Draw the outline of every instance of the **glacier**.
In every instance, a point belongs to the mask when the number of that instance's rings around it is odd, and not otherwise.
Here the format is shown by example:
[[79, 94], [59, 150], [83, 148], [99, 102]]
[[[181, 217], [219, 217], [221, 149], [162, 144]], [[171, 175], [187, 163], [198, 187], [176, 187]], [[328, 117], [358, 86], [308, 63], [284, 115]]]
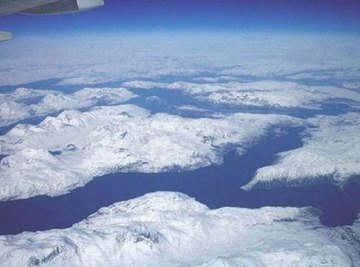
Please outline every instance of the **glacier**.
[[229, 207], [213, 210], [183, 194], [172, 192], [156, 192], [134, 199], [114, 204], [108, 207], [104, 207], [86, 219], [66, 229], [57, 229], [40, 232], [26, 232], [16, 235], [0, 236], [0, 261], [3, 266], [149, 266], [354, 266], [360, 262], [359, 249], [360, 222], [358, 219], [353, 226], [329, 228], [321, 225], [318, 219], [319, 212], [313, 208], [274, 208], [266, 207], [259, 209], [229, 208]]

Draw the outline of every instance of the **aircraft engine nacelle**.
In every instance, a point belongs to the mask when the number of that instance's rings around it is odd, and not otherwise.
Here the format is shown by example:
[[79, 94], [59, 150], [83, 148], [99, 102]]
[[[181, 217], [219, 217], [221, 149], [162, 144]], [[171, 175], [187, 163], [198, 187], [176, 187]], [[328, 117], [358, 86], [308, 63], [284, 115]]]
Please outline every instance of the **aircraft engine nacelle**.
[[32, 8], [21, 12], [21, 13], [30, 14], [57, 14], [70, 13], [86, 11], [104, 5], [104, 0], [63, 0], [55, 2], [53, 1], [51, 2], [38, 7]]

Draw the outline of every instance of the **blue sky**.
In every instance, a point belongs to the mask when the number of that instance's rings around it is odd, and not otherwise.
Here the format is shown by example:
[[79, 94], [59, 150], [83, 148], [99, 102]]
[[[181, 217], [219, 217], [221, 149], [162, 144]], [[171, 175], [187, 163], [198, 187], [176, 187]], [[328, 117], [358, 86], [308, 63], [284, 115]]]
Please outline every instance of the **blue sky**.
[[360, 33], [360, 0], [355, 0], [106, 0], [106, 5], [99, 9], [84, 13], [54, 16], [32, 16], [15, 14], [4, 18], [0, 18], [0, 29], [12, 31], [17, 35], [69, 34], [101, 32], [136, 31], [243, 31], [316, 32], [333, 32]]

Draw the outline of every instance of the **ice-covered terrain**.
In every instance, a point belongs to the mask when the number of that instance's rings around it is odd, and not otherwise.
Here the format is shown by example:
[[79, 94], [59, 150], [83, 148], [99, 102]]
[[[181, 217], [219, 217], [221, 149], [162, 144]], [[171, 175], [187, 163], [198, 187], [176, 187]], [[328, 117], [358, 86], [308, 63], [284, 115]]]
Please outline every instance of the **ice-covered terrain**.
[[[319, 222], [319, 211], [310, 207], [296, 208], [262, 207], [267, 205], [299, 206], [315, 205], [334, 217], [347, 216], [346, 220], [335, 220], [336, 224], [352, 223], [359, 210], [353, 198], [358, 194], [358, 187], [350, 191], [320, 186], [294, 194], [297, 188], [274, 191], [242, 191], [240, 187], [253, 176], [253, 171], [260, 167], [244, 190], [329, 183], [342, 185], [359, 178], [360, 172], [360, 37], [350, 35], [303, 34], [179, 33], [130, 33], [126, 34], [47, 38], [25, 37], [0, 45], [0, 125], [3, 134], [0, 138], [0, 205], [0, 218], [0, 229], [7, 234], [3, 221], [15, 223], [17, 233], [27, 229], [51, 229], [59, 225], [47, 219], [54, 216], [54, 222], [65, 221], [68, 228], [0, 236], [0, 266], [289, 266], [358, 266], [360, 261], [360, 219], [352, 225], [329, 228]], [[198, 191], [197, 197], [207, 194], [202, 202], [221, 208], [213, 210], [181, 193], [157, 192], [136, 199], [128, 200], [149, 191], [168, 190], [162, 177], [146, 184], [161, 182], [160, 186], [147, 187], [143, 181], [155, 177], [146, 173], [163, 173], [164, 178], [172, 179], [170, 171], [178, 171], [170, 190], [192, 193]], [[221, 169], [207, 168], [183, 175], [182, 171], [223, 163], [224, 154], [234, 150], [246, 156], [226, 162]], [[103, 183], [92, 183], [90, 188], [83, 186], [96, 177]], [[107, 180], [100, 177], [107, 174], [135, 172], [135, 174], [108, 175]], [[226, 205], [263, 208], [258, 209], [231, 208]], [[132, 184], [121, 178], [131, 179], [137, 175], [138, 180]], [[27, 199], [39, 195], [62, 196], [58, 198], [43, 197]], [[293, 148], [277, 155], [277, 160], [272, 163], [274, 153]], [[302, 130], [303, 145], [296, 134]], [[30, 214], [23, 224], [16, 221]], [[301, 201], [319, 197], [320, 201]], [[100, 211], [82, 220], [102, 206]], [[328, 196], [340, 198], [328, 201]], [[70, 213], [67, 207], [76, 205]], [[229, 165], [242, 167], [229, 169]], [[203, 176], [195, 183], [196, 176]], [[275, 194], [283, 198], [277, 201]], [[220, 182], [211, 184], [216, 178]]]
[[127, 33], [110, 36], [98, 34], [96, 39], [92, 36], [41, 38], [30, 37], [18, 38], [9, 43], [3, 44], [0, 53], [1, 60], [0, 65], [1, 73], [0, 86], [9, 85], [19, 85], [52, 79], [60, 79], [59, 84], [66, 85], [90, 85], [125, 80], [132, 80], [140, 77], [153, 80], [166, 76], [186, 76], [190, 77], [207, 74], [203, 78], [217, 79], [224, 76], [230, 76], [237, 80], [241, 77], [248, 76], [261, 78], [268, 77], [289, 77], [297, 80], [303, 77], [316, 77], [319, 81], [334, 78], [347, 82], [358, 78], [360, 54], [360, 40], [359, 36], [298, 34], [288, 34], [284, 33], [275, 35], [267, 33], [256, 34], [234, 33], [167, 33], [137, 34]]
[[148, 81], [129, 81], [122, 84], [125, 88], [151, 89], [162, 88], [172, 90], [182, 90], [197, 99], [207, 101], [216, 104], [222, 104], [234, 106], [249, 106], [265, 108], [303, 108], [316, 109], [320, 108], [323, 102], [336, 99], [343, 99], [353, 101], [358, 107], [360, 104], [360, 94], [354, 91], [332, 86], [306, 86], [295, 82], [268, 80], [263, 81], [251, 82], [236, 82], [232, 81], [226, 82], [198, 82], [194, 83], [186, 82], [159, 83]]
[[360, 175], [360, 113], [349, 113], [344, 115], [334, 116], [320, 116], [308, 120], [314, 127], [308, 129], [307, 133], [304, 137], [304, 145], [294, 150], [283, 152], [278, 155], [278, 161], [273, 165], [264, 167], [258, 170], [252, 181], [243, 187], [244, 189], [263, 188], [271, 188], [281, 186], [303, 186], [327, 182], [342, 185], [349, 182], [355, 178], [359, 179]]
[[167, 192], [158, 192], [103, 208], [83, 221], [67, 229], [32, 233], [28, 232], [13, 236], [0, 236], [0, 263], [4, 266], [153, 266], [355, 266], [360, 262], [359, 225], [358, 221], [351, 227], [328, 228], [321, 225], [318, 219], [318, 212], [312, 208], [268, 208], [254, 209], [224, 208], [212, 210], [184, 194]]
[[68, 95], [60, 91], [48, 90], [37, 90], [25, 88], [19, 88], [10, 93], [0, 93], [0, 127], [12, 124], [25, 119], [42, 116], [68, 109], [78, 109], [91, 107], [97, 105], [111, 105], [123, 103], [135, 97], [136, 95], [123, 88], [85, 88]]
[[114, 172], [157, 172], [169, 170], [192, 169], [222, 162], [222, 156], [230, 147], [237, 148], [239, 152], [243, 153], [259, 139], [266, 136], [268, 130], [274, 126], [281, 128], [302, 123], [298, 120], [288, 116], [276, 115], [263, 115], [240, 113], [213, 119], [205, 118], [193, 119], [165, 114], [156, 114], [152, 115], [146, 110], [133, 105], [121, 105], [117, 106], [96, 107], [87, 112], [68, 110], [55, 117], [48, 117], [38, 125], [19, 124], [5, 135], [0, 137], [0, 154], [8, 156], [0, 161], [0, 199], [25, 198], [41, 194], [56, 195], [65, 193], [72, 189], [83, 185], [94, 177]]

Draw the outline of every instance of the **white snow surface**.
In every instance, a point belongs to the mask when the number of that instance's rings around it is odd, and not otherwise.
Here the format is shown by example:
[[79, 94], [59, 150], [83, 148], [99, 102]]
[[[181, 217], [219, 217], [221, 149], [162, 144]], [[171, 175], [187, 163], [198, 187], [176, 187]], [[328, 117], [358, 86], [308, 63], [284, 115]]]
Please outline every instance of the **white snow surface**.
[[33, 233], [27, 232], [12, 236], [0, 236], [0, 261], [2, 266], [164, 266], [305, 266], [355, 266], [360, 262], [359, 249], [359, 221], [349, 227], [328, 228], [321, 225], [318, 219], [318, 211], [311, 208], [273, 208], [267, 207], [259, 209], [225, 208], [212, 210], [184, 194], [168, 192], [156, 192], [129, 201], [121, 202], [102, 208], [91, 216], [67, 229], [46, 231]]
[[[91, 107], [97, 105], [111, 105], [123, 103], [137, 96], [124, 88], [85, 88], [70, 94], [66, 94], [59, 91], [49, 90], [40, 90], [24, 88], [19, 88], [10, 93], [0, 93], [0, 127], [10, 125], [25, 119], [36, 117], [45, 116], [52, 113], [68, 109], [78, 109]], [[41, 98], [37, 103], [30, 103], [33, 98]], [[30, 100], [29, 103], [25, 102]]]
[[[313, 78], [323, 77], [323, 79], [334, 78], [343, 81], [358, 81], [360, 50], [360, 38], [356, 35], [330, 34], [275, 34], [271, 33], [251, 34], [231, 33], [227, 32], [201, 33], [180, 33], [156, 32], [132, 33], [101, 34], [85, 36], [67, 36], [43, 38], [28, 35], [3, 44], [0, 51], [0, 86], [13, 85], [20, 85], [52, 79], [59, 80], [59, 84], [66, 85], [90, 85], [137, 79], [154, 79], [165, 76], [192, 76], [208, 81], [212, 79], [237, 79], [248, 76], [260, 78], [269, 77], [288, 77], [301, 81], [301, 76]], [[213, 73], [208, 77], [197, 77], [205, 72]]]
[[13, 199], [26, 198], [40, 194], [57, 195], [66, 193], [70, 190], [83, 185], [94, 177], [115, 172], [159, 172], [171, 169], [193, 169], [209, 165], [222, 163], [224, 151], [230, 146], [238, 147], [238, 151], [244, 151], [260, 138], [266, 136], [268, 129], [273, 126], [282, 127], [302, 123], [295, 119], [287, 116], [275, 115], [236, 114], [214, 119], [203, 118], [199, 119], [192, 119], [166, 114], [158, 114], [152, 115], [146, 110], [133, 105], [117, 105], [119, 106], [96, 107], [87, 112], [83, 112], [72, 110], [65, 111], [56, 117], [48, 117], [38, 125], [29, 125], [19, 124], [5, 135], [0, 137], [0, 154], [8, 155], [0, 161], [0, 199]]
[[296, 149], [280, 153], [278, 156], [278, 160], [274, 165], [268, 166], [258, 169], [255, 176], [243, 189], [264, 188], [271, 188], [281, 186], [303, 186], [324, 183], [331, 183], [341, 185], [348, 183], [360, 177], [360, 113], [349, 113], [344, 115], [334, 116], [320, 116], [308, 120], [314, 127], [308, 129], [306, 134], [303, 139], [304, 145]]
[[271, 80], [266, 80], [254, 82], [240, 82], [236, 81], [224, 82], [216, 82], [212, 83], [206, 82], [187, 82], [160, 83], [149, 81], [135, 80], [126, 82], [122, 84], [125, 88], [150, 89], [161, 88], [172, 90], [182, 90], [200, 100], [207, 101], [215, 104], [219, 104], [235, 106], [249, 106], [265, 108], [298, 108], [319, 109], [322, 103], [326, 101], [342, 99], [355, 102], [353, 105], [360, 106], [360, 96], [359, 92], [333, 86], [314, 86], [304, 85], [294, 82]]

